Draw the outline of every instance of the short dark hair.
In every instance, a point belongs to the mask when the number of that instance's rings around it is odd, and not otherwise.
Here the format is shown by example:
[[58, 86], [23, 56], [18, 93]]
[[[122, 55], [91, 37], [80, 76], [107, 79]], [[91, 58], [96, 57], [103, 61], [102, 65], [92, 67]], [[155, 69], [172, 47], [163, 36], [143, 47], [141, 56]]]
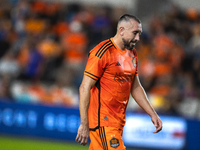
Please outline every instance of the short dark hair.
[[122, 21], [126, 21], [126, 22], [130, 20], [131, 19], [132, 19], [136, 21], [141, 24], [141, 22], [139, 18], [133, 15], [127, 14], [122, 15], [119, 19], [118, 23], [120, 23]]

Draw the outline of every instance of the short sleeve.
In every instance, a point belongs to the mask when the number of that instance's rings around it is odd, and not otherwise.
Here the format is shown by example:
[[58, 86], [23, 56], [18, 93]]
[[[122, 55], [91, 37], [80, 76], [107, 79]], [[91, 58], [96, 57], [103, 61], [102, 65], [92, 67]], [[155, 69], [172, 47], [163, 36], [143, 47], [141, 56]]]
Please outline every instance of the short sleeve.
[[97, 52], [95, 49], [90, 52], [88, 60], [86, 66], [84, 73], [86, 75], [96, 80], [98, 80], [102, 75], [105, 69], [107, 61], [106, 62], [106, 58], [105, 54], [106, 55], [105, 53], [104, 56], [103, 57], [99, 57], [97, 54]]

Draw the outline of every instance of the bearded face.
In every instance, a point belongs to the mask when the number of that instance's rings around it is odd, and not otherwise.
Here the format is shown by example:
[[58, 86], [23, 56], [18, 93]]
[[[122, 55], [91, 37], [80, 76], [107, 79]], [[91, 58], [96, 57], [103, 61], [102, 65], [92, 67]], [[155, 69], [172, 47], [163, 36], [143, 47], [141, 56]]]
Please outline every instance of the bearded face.
[[134, 41], [130, 40], [132, 41], [125, 40], [123, 37], [122, 39], [123, 43], [125, 48], [129, 50], [132, 50], [135, 46], [136, 41]]

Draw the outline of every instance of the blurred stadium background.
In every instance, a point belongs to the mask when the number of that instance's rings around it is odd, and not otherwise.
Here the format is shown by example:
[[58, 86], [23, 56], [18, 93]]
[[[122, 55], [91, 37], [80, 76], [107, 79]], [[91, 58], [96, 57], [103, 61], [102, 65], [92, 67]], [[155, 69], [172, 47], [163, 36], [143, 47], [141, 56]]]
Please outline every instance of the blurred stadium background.
[[97, 44], [101, 41], [111, 37], [115, 34], [117, 21], [120, 16], [125, 13], [129, 13], [134, 14], [140, 18], [143, 24], [143, 32], [141, 36], [141, 41], [137, 44], [137, 49], [139, 57], [139, 76], [152, 104], [160, 116], [163, 121], [163, 131], [157, 135], [152, 134], [154, 128], [151, 123], [149, 118], [135, 103], [131, 98], [128, 106], [127, 119], [127, 123], [124, 130], [124, 142], [128, 150], [135, 149], [166, 149], [195, 150], [200, 149], [200, 29], [200, 0], [126, 0], [84, 0], [0, 0], [0, 150], [29, 150], [62, 149], [72, 150], [85, 149], [74, 142], [76, 134], [80, 121], [78, 107], [78, 88], [82, 79], [83, 71], [86, 63], [88, 52]]

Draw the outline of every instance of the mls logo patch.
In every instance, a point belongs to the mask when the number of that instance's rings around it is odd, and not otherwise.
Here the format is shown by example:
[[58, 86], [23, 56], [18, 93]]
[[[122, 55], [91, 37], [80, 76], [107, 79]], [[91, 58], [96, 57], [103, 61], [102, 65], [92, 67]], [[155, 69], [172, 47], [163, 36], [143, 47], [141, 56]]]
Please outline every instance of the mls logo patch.
[[119, 145], [119, 140], [115, 138], [112, 138], [110, 141], [110, 146], [114, 148], [117, 148]]
[[133, 57], [132, 62], [134, 66], [135, 68], [136, 66], [136, 59], [134, 58]]

